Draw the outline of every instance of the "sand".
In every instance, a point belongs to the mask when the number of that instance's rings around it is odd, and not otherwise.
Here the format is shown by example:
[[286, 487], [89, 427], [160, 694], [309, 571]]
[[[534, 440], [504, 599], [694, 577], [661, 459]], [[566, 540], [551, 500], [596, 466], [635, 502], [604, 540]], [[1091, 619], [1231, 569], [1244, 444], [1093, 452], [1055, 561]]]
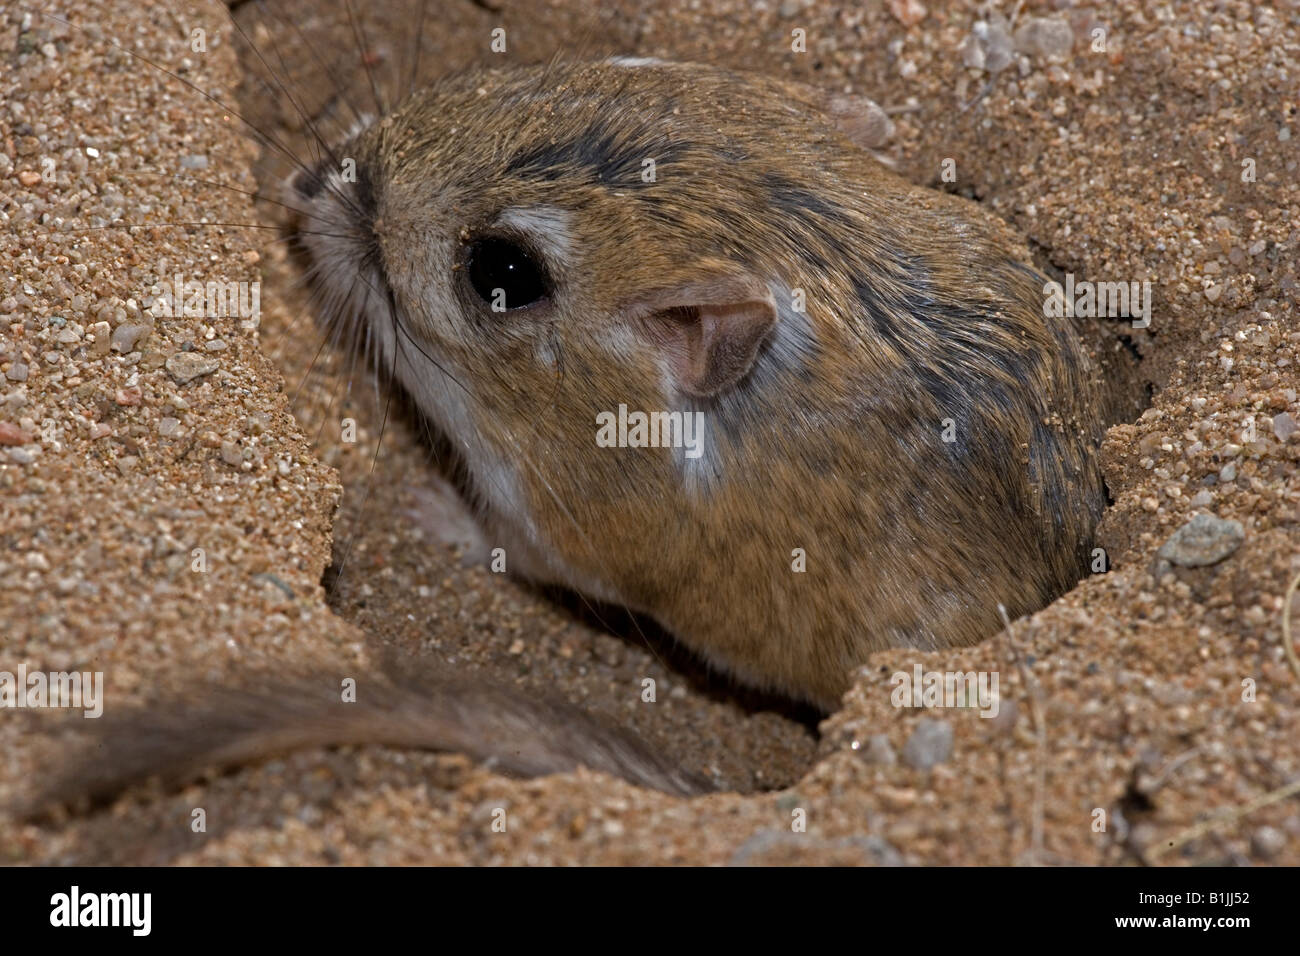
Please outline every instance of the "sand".
[[[854, 5], [731, 2], [627, 4], [596, 14], [580, 3], [429, 4], [419, 76], [488, 58], [489, 30], [504, 24], [512, 60], [613, 51], [719, 63], [871, 95], [898, 124], [888, 151], [908, 178], [977, 198], [1027, 236], [1047, 266], [1082, 279], [1151, 282], [1151, 328], [1129, 332], [1152, 390], [1150, 409], [1111, 430], [1103, 451], [1112, 505], [1098, 535], [1110, 568], [979, 647], [952, 653], [880, 653], [864, 667], [841, 709], [818, 725], [806, 713], [743, 693], [628, 622], [601, 622], [471, 563], [455, 545], [464, 522], [409, 414], [391, 407], [376, 458], [385, 403], [368, 377], [324, 349], [275, 231], [214, 223], [274, 223], [275, 209], [248, 196], [286, 172], [235, 115], [303, 151], [304, 125], [277, 83], [284, 82], [324, 130], [339, 128], [370, 95], [363, 60], [386, 96], [409, 80], [416, 13], [405, 3], [366, 13], [362, 57], [339, 4], [242, 6], [238, 22], [282, 80], [269, 80], [217, 3], [80, 3], [67, 26], [6, 7], [0, 124], [0, 570], [0, 669], [103, 671], [111, 709], [247, 670], [315, 663], [348, 675], [403, 653], [567, 698], [629, 726], [724, 791], [680, 800], [589, 772], [511, 781], [459, 757], [364, 747], [297, 752], [172, 792], [135, 791], [109, 807], [34, 824], [0, 815], [0, 860], [12, 863], [558, 863], [1165, 864], [1300, 863], [1300, 807], [1293, 791], [1300, 778], [1300, 681], [1282, 647], [1282, 596], [1300, 568], [1299, 382], [1300, 224], [1300, 19], [1243, 4], [1018, 5], [1011, 55], [977, 3]], [[13, 799], [74, 748], [78, 720], [56, 710], [0, 710], [0, 804]], [[261, 282], [261, 321], [149, 318], [141, 306], [160, 277]], [[1001, 712], [893, 707], [891, 675], [922, 669], [997, 672]], [[1213, 565], [1185, 568], [1156, 554], [1197, 513], [1241, 524], [1241, 542]], [[110, 39], [156, 62], [214, 99], [113, 47]], [[657, 679], [658, 703], [639, 702], [641, 677]], [[791, 30], [806, 30], [807, 53], [791, 53]], [[342, 441], [343, 419], [357, 421], [357, 442]], [[956, 183], [942, 181], [943, 159], [955, 159]], [[206, 832], [190, 829], [196, 807], [206, 811]]]

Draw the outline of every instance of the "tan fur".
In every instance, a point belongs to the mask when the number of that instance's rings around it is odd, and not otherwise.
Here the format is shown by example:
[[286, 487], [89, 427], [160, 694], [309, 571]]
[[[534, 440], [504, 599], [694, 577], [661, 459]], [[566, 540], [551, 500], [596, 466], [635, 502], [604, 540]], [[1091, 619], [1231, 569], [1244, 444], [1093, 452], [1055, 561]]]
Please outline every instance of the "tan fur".
[[[528, 697], [515, 690], [407, 664], [387, 674], [362, 675], [356, 701], [342, 702], [338, 674], [325, 670], [292, 674], [245, 673], [239, 686], [197, 687], [137, 709], [107, 712], [90, 730], [91, 740], [77, 756], [41, 779], [13, 808], [20, 817], [39, 818], [56, 806], [105, 802], [130, 786], [152, 778], [169, 787], [181, 786], [211, 769], [225, 769], [274, 755], [317, 746], [367, 744], [462, 753], [506, 775], [526, 777], [572, 770], [579, 766], [616, 775], [639, 785], [679, 795], [708, 792], [709, 782], [662, 760], [633, 734], [572, 705]], [[85, 731], [85, 720], [66, 724], [62, 729]]]
[[[909, 185], [848, 140], [805, 87], [702, 67], [587, 65], [468, 73], [422, 93], [344, 148], [364, 168], [376, 213], [371, 226], [402, 324], [418, 347], [396, 335], [398, 374], [435, 423], [449, 420], [422, 384], [434, 358], [459, 378], [456, 444], [511, 471], [522, 495], [524, 520], [495, 506], [488, 487], [479, 502], [488, 534], [530, 553], [530, 573], [619, 600], [654, 617], [686, 644], [740, 680], [833, 708], [856, 667], [882, 647], [969, 644], [997, 630], [999, 602], [1015, 617], [1042, 605], [1077, 580], [1104, 496], [1095, 458], [1101, 427], [1093, 373], [1072, 329], [1043, 317], [1043, 279], [1005, 227], [968, 201]], [[800, 363], [770, 347], [739, 386], [697, 404], [710, 424], [706, 481], [689, 483], [667, 449], [597, 449], [594, 418], [602, 410], [684, 408], [665, 383], [665, 350], [629, 317], [628, 305], [665, 289], [710, 281], [729, 271], [755, 277], [776, 290], [804, 289], [815, 355]], [[558, 292], [544, 309], [472, 318], [454, 284], [459, 246], [504, 209], [535, 206], [565, 210], [571, 258], [551, 264]], [[644, 157], [657, 158], [657, 182], [637, 182]], [[957, 444], [941, 442], [944, 418], [957, 421]], [[807, 574], [790, 569], [795, 547], [807, 551]], [[538, 359], [543, 344], [560, 355], [558, 366]], [[872, 316], [859, 293], [864, 283], [879, 309]], [[391, 316], [373, 309], [367, 321], [392, 323]]]

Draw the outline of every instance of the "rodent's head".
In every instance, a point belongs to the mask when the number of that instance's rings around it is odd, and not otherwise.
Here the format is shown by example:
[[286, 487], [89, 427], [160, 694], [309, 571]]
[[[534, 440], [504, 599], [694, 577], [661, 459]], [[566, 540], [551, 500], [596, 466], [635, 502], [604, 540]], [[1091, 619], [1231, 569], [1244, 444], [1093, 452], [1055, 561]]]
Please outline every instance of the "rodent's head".
[[[614, 60], [574, 68], [482, 70], [441, 82], [355, 136], [313, 172], [296, 177], [294, 202], [308, 204], [301, 236], [317, 263], [318, 280], [368, 314], [394, 306], [413, 342], [470, 376], [469, 386], [498, 372], [520, 386], [550, 384], [565, 355], [591, 348], [603, 354], [598, 364], [619, 360], [685, 394], [711, 397], [743, 376], [776, 317], [769, 280], [756, 249], [778, 244], [760, 242], [754, 209], [769, 207], [771, 183], [780, 181], [780, 158], [756, 149], [733, 124], [756, 126], [798, 120], [794, 109], [758, 95], [738, 98], [739, 86], [722, 71]], [[816, 150], [804, 135], [800, 149]]]

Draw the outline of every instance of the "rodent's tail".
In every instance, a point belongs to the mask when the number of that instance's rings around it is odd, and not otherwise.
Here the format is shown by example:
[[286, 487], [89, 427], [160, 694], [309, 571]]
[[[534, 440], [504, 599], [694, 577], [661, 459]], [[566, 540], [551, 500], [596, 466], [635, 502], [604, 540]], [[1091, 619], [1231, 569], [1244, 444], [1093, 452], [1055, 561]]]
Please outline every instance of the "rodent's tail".
[[253, 676], [238, 687], [199, 687], [153, 706], [133, 709], [77, 724], [90, 724], [91, 742], [17, 809], [24, 818], [42, 817], [57, 806], [107, 802], [132, 785], [154, 778], [173, 789], [212, 769], [227, 769], [277, 754], [315, 746], [370, 744], [464, 754], [510, 776], [531, 777], [573, 770], [579, 766], [616, 775], [632, 783], [682, 796], [714, 790], [705, 779], [668, 763], [631, 732], [569, 704], [530, 698], [523, 691], [460, 678], [415, 682], [374, 677], [358, 679], [354, 703], [341, 700], [339, 675], [325, 673], [292, 677]]

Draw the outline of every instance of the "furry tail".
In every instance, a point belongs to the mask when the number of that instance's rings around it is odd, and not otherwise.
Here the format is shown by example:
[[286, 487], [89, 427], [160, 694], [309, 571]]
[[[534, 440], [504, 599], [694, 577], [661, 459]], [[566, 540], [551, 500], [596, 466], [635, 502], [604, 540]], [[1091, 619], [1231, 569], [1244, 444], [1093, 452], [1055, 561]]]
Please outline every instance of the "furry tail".
[[615, 775], [635, 784], [677, 795], [693, 795], [714, 789], [706, 780], [667, 762], [630, 731], [604, 721], [572, 705], [529, 698], [523, 691], [459, 678], [416, 682], [375, 677], [358, 680], [356, 702], [341, 702], [338, 675], [322, 673], [292, 677], [255, 677], [238, 687], [201, 687], [150, 707], [106, 715], [90, 723], [91, 743], [56, 772], [53, 778], [18, 809], [23, 818], [40, 817], [57, 806], [107, 802], [135, 784], [155, 778], [169, 788], [178, 787], [213, 769], [224, 770], [274, 755], [309, 747], [369, 744], [465, 754], [509, 776], [530, 777], [574, 770], [578, 766]]

